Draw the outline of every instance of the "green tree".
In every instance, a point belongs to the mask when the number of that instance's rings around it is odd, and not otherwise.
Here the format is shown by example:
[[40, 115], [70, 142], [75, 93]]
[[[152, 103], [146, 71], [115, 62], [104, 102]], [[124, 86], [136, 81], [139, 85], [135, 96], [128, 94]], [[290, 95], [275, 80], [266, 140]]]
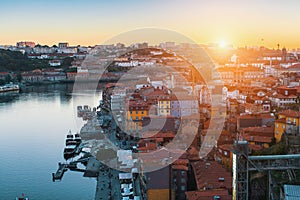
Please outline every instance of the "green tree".
[[10, 75], [9, 74], [5, 76], [5, 82], [8, 83], [12, 81], [12, 79]]
[[5, 80], [1, 79], [0, 80], [0, 85], [4, 85], [5, 84]]
[[16, 78], [18, 82], [21, 82], [23, 78], [20, 72], [18, 74], [17, 72]]

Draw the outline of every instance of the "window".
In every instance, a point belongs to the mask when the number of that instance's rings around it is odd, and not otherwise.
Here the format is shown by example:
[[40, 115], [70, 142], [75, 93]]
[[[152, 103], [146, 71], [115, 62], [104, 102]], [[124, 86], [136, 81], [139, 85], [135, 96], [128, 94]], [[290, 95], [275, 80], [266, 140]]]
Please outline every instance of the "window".
[[142, 111], [141, 114], [144, 114], [144, 111]]
[[138, 116], [136, 116], [136, 120], [139, 120]]
[[185, 183], [186, 182], [185, 178], [181, 178], [181, 183]]
[[130, 111], [130, 114], [132, 114], [132, 111]]
[[138, 111], [136, 111], [136, 114], [138, 114]]
[[181, 186], [181, 191], [185, 191], [185, 186]]

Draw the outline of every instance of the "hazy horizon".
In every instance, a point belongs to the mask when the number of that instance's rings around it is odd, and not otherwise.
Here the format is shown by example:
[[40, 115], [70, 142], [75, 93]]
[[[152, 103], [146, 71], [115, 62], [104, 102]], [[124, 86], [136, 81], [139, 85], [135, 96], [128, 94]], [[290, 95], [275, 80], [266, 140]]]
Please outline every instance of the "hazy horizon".
[[206, 1], [202, 0], [196, 1], [190, 0], [182, 1], [178, 0], [170, 1], [165, 0], [141, 1], [134, 0], [128, 1], [115, 0], [111, 1], [104, 1], [88, 0], [84, 2], [77, 0], [71, 2], [36, 0], [22, 1], [18, 0], [6, 1], [1, 1], [0, 36], [0, 44], [11, 45], [19, 41], [33, 41], [37, 43], [48, 45], [56, 44], [61, 41], [67, 41], [72, 45], [78, 45], [91, 46], [102, 43], [120, 33], [144, 27], [152, 27], [176, 31], [190, 38], [198, 44], [219, 43], [231, 44], [236, 47], [253, 46], [265, 46], [269, 48], [277, 48], [277, 44], [290, 49], [300, 47], [300, 29], [295, 25], [300, 18], [298, 11], [300, 1], [267, 0], [241, 1], [232, 0], [224, 1], [218, 0]]

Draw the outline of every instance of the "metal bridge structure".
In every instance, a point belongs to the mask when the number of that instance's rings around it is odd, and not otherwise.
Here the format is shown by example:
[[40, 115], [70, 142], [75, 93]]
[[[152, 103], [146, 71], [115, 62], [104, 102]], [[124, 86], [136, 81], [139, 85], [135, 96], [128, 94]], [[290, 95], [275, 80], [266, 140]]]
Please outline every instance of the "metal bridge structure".
[[293, 170], [300, 169], [300, 154], [277, 155], [257, 156], [250, 156], [249, 153], [248, 141], [236, 141], [234, 145], [233, 154], [233, 200], [249, 200], [249, 172], [253, 171], [257, 171], [261, 172], [265, 171], [268, 172], [269, 193], [268, 196], [270, 200], [273, 200], [274, 198], [272, 190], [273, 181], [271, 175], [271, 171], [278, 171], [287, 170], [289, 176], [293, 177]]

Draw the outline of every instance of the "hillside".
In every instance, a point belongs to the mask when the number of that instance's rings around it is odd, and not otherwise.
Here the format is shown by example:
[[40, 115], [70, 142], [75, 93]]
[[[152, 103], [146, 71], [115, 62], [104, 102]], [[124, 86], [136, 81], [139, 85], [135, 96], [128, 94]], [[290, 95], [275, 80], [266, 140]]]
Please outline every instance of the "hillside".
[[49, 67], [48, 62], [49, 61], [43, 60], [31, 59], [27, 58], [26, 54], [22, 54], [21, 52], [6, 50], [4, 50], [0, 49], [0, 71], [10, 71], [14, 72], [23, 71], [28, 71], [36, 69], [40, 69]]

